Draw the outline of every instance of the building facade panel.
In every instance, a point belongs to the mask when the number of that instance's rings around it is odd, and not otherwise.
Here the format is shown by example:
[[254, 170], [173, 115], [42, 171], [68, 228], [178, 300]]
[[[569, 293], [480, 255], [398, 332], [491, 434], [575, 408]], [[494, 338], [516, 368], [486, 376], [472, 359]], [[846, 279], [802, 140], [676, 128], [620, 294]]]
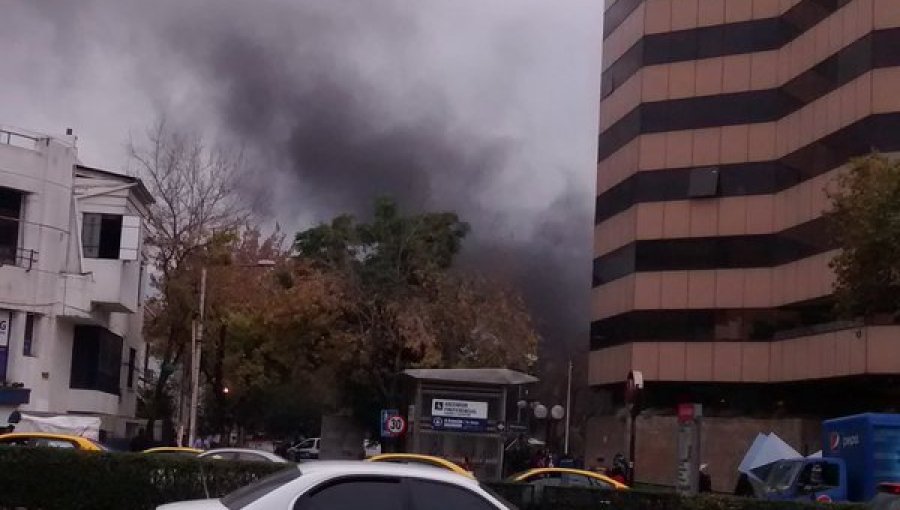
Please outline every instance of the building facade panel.
[[19, 387], [28, 390], [28, 398], [12, 406], [0, 407], [0, 426], [14, 410], [54, 414], [87, 414], [102, 417], [102, 429], [108, 437], [123, 436], [136, 426], [137, 384], [139, 363], [128, 363], [132, 351], [143, 357], [146, 351], [142, 333], [142, 298], [139, 287], [144, 270], [140, 261], [142, 220], [152, 199], [137, 179], [83, 166], [78, 162], [74, 136], [56, 137], [7, 129], [0, 136], [0, 194], [0, 284], [0, 321], [7, 322], [8, 334], [0, 342], [0, 392]]

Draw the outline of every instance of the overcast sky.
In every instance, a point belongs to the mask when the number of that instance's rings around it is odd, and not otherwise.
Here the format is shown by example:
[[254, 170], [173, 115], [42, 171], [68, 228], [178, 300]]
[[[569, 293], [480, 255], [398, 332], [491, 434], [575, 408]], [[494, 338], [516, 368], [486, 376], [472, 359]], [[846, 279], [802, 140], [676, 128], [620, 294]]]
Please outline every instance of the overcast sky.
[[391, 194], [409, 208], [453, 208], [474, 226], [466, 260], [488, 273], [502, 273], [517, 282], [531, 304], [550, 345], [587, 345], [591, 248], [602, 16], [602, 0], [0, 0], [0, 123], [57, 135], [73, 127], [83, 163], [117, 171], [128, 167], [124, 147], [130, 136], [138, 139], [158, 115], [246, 149], [258, 188], [245, 191], [266, 196], [266, 216], [294, 230], [344, 211], [364, 212], [376, 194]]

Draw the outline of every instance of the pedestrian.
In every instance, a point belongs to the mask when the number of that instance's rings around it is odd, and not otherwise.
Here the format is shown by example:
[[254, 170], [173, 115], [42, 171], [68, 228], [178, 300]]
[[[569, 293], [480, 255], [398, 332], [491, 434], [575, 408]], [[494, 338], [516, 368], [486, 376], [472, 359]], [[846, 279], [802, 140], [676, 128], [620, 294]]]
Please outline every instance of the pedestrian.
[[144, 428], [139, 428], [137, 434], [130, 440], [129, 447], [130, 451], [134, 452], [138, 452], [143, 451], [149, 448], [149, 441], [146, 432]]
[[699, 493], [712, 493], [712, 485], [711, 478], [708, 472], [708, 464], [701, 464], [699, 470]]
[[739, 476], [734, 492], [734, 496], [745, 497], [754, 497], [755, 493], [753, 487], [747, 474], [742, 472]]

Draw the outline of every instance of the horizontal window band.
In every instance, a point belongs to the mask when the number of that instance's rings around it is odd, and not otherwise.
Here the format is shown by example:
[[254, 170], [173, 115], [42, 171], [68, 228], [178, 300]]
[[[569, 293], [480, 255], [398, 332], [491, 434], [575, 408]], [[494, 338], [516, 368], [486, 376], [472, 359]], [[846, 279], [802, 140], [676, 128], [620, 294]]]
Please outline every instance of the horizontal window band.
[[593, 321], [591, 325], [591, 350], [634, 342], [697, 342], [720, 341], [768, 342], [782, 338], [789, 338], [801, 333], [815, 334], [841, 328], [852, 323], [836, 322], [831, 302], [827, 299], [795, 306], [759, 309], [688, 309], [666, 310], [635, 310], [609, 318]]
[[[900, 112], [870, 116], [835, 132], [830, 135], [774, 161], [744, 163], [715, 166], [719, 175], [718, 196], [740, 196], [776, 193], [823, 174], [844, 164], [851, 158], [864, 155], [876, 150], [883, 152], [892, 152], [900, 150], [900, 138], [896, 135], [900, 130]], [[639, 203], [689, 199], [691, 173], [701, 167], [637, 172], [596, 197], [595, 225]]]
[[[641, 68], [646, 66], [724, 56], [751, 53], [779, 49], [805, 32], [851, 1], [847, 0], [802, 0], [781, 16], [663, 33], [645, 35], [604, 71], [601, 80], [601, 98], [607, 97]], [[617, 11], [608, 21], [617, 23], [607, 33], [607, 21], [604, 22], [604, 38], [626, 19], [628, 14], [638, 7], [641, 2], [633, 3], [629, 0], [620, 0], [621, 10], [632, 9], [620, 18]], [[615, 3], [607, 12], [607, 17], [616, 7]]]
[[872, 70], [900, 65], [900, 52], [895, 50], [900, 43], [900, 28], [874, 32], [860, 39], [778, 88], [641, 103], [599, 135], [597, 161], [601, 161], [641, 134], [777, 121], [834, 91]]
[[603, 36], [604, 40], [619, 26], [623, 23], [634, 10], [637, 9], [644, 0], [616, 0], [604, 13], [604, 19]]
[[837, 248], [836, 243], [828, 224], [828, 216], [823, 216], [777, 233], [733, 236], [644, 240], [636, 241], [594, 259], [593, 266], [593, 286], [598, 287], [633, 273], [646, 272], [750, 268], [772, 267], [785, 264]]

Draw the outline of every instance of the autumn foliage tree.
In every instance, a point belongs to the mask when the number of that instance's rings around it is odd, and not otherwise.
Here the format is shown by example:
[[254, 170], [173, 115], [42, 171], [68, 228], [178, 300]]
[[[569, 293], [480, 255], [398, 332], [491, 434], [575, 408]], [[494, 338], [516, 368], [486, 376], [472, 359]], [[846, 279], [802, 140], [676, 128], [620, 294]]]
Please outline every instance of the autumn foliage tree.
[[148, 428], [152, 430], [156, 420], [171, 418], [173, 395], [173, 378], [179, 366], [183, 366], [190, 341], [191, 323], [197, 313], [197, 292], [200, 267], [210, 262], [210, 247], [227, 239], [245, 222], [246, 211], [236, 191], [242, 165], [240, 154], [221, 148], [207, 146], [199, 135], [177, 131], [161, 120], [147, 134], [146, 141], [130, 146], [132, 160], [156, 202], [150, 209], [147, 221], [146, 242], [149, 248], [151, 296], [145, 306], [145, 336], [159, 367], [142, 396], [143, 412], [148, 421]]
[[832, 194], [833, 210], [830, 214], [837, 242], [842, 249], [830, 264], [836, 275], [835, 296], [839, 311], [845, 316], [854, 317], [886, 314], [895, 317], [900, 309], [900, 212], [900, 162], [876, 154], [853, 161], [849, 170], [839, 176], [837, 190]]
[[[204, 407], [204, 416], [209, 432], [219, 432], [232, 427], [253, 431], [258, 430], [284, 436], [303, 428], [312, 433], [323, 408], [333, 402], [329, 389], [331, 377], [321, 355], [330, 338], [341, 296], [327, 276], [292, 258], [280, 231], [264, 236], [259, 228], [247, 227], [229, 245], [229, 263], [210, 268], [209, 299], [203, 370], [209, 389]], [[275, 262], [273, 267], [259, 267], [260, 260]]]
[[402, 397], [402, 370], [415, 367], [506, 367], [529, 371], [535, 360], [537, 335], [522, 301], [516, 294], [484, 279], [457, 273], [451, 267], [470, 228], [453, 213], [427, 213], [404, 216], [393, 201], [382, 199], [376, 203], [372, 221], [364, 223], [346, 215], [297, 234], [294, 246], [299, 260], [311, 263], [313, 268], [329, 276], [341, 297], [323, 354], [339, 377], [340, 401], [354, 410], [359, 418], [374, 417], [381, 406], [398, 404]]

